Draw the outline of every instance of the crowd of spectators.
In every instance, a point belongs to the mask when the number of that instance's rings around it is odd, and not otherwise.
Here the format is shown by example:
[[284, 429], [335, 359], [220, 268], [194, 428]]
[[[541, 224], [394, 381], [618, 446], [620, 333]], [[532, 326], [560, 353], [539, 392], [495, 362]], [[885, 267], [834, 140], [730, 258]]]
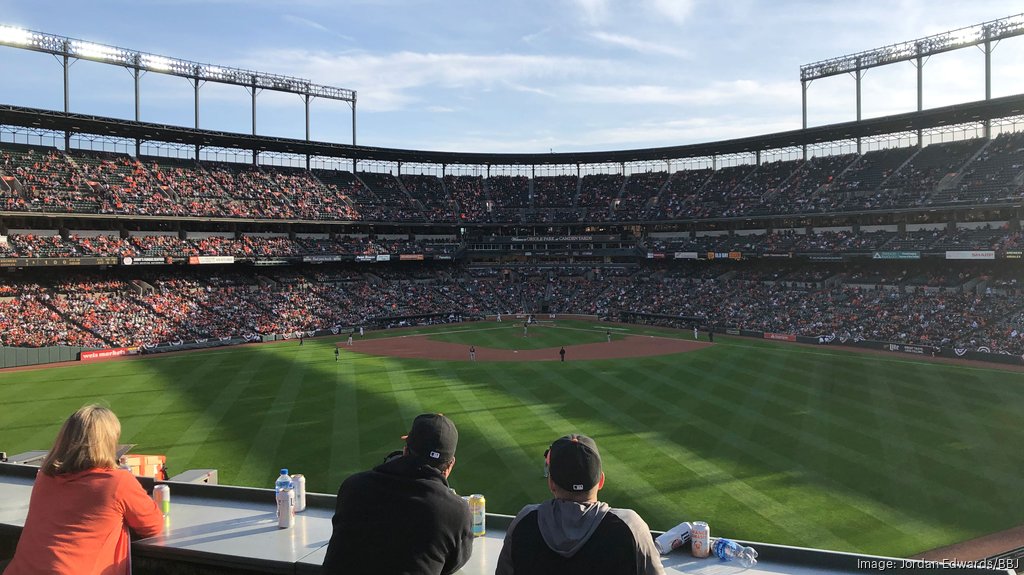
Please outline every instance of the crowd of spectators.
[[1024, 134], [1004, 134], [993, 140], [977, 139], [871, 151], [861, 155], [848, 154], [707, 169], [687, 169], [669, 173], [606, 174], [542, 176], [531, 179], [524, 176], [433, 176], [327, 170], [193, 161], [85, 151], [62, 152], [55, 149], [5, 144], [0, 150], [0, 208], [12, 211], [163, 216], [189, 216], [292, 220], [431, 222], [530, 222], [619, 221], [714, 218], [773, 214], [876, 210], [1014, 200], [1024, 196], [1020, 178], [1024, 171]]

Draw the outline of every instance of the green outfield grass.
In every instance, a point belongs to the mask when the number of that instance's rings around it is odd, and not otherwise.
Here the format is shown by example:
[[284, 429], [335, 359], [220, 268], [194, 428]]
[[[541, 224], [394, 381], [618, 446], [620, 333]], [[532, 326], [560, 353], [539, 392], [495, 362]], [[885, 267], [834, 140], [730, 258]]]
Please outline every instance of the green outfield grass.
[[[0, 424], [0, 448], [10, 453], [49, 447], [63, 418], [86, 402], [105, 402], [121, 416], [124, 442], [136, 443], [135, 453], [166, 453], [172, 474], [192, 468], [218, 468], [221, 482], [270, 488], [280, 466], [306, 474], [310, 490], [333, 493], [347, 474], [371, 467], [396, 447], [415, 414], [442, 411], [458, 423], [461, 439], [451, 483], [460, 493], [485, 493], [489, 512], [515, 514], [522, 505], [547, 498], [541, 453], [552, 440], [571, 431], [593, 435], [601, 448], [608, 482], [600, 497], [614, 506], [635, 507], [655, 530], [664, 530], [682, 520], [708, 520], [713, 533], [760, 541], [902, 556], [1024, 524], [1024, 460], [1017, 449], [1024, 444], [1024, 376], [988, 367], [931, 363], [900, 355], [867, 355], [834, 349], [721, 337], [709, 348], [671, 356], [595, 361], [501, 363], [406, 360], [361, 355], [346, 348], [339, 363], [333, 359], [334, 338], [291, 342], [0, 374], [0, 393], [5, 399]], [[535, 328], [523, 339], [521, 325], [486, 323], [416, 330], [458, 344], [519, 349], [604, 341], [607, 325], [570, 322]], [[629, 327], [613, 334], [657, 333], [689, 339], [692, 333]]]

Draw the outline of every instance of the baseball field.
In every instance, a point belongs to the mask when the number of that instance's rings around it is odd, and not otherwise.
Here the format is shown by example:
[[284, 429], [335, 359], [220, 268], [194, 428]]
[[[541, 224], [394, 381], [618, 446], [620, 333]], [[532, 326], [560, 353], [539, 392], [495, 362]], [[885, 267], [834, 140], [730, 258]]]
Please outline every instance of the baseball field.
[[[73, 410], [91, 401], [109, 405], [122, 418], [122, 442], [138, 444], [133, 453], [166, 454], [171, 475], [191, 468], [217, 468], [222, 483], [270, 488], [280, 466], [305, 474], [311, 491], [334, 493], [343, 477], [376, 464], [398, 447], [414, 415], [442, 411], [457, 423], [461, 437], [451, 484], [462, 494], [485, 493], [489, 512], [510, 514], [547, 496], [542, 454], [551, 440], [574, 431], [594, 436], [601, 450], [607, 479], [601, 498], [615, 506], [636, 508], [654, 530], [664, 530], [683, 520], [708, 520], [713, 535], [901, 557], [1024, 524], [1024, 460], [1018, 451], [1024, 443], [1024, 378], [1020, 372], [985, 366], [725, 337], [695, 345], [692, 332], [561, 321], [523, 331], [522, 324], [486, 322], [369, 333], [349, 346], [340, 338], [294, 341], [0, 373], [0, 449], [12, 453], [49, 447], [62, 420]], [[558, 348], [566, 347], [566, 362], [559, 362]], [[470, 361], [469, 346], [477, 348], [477, 361]]]

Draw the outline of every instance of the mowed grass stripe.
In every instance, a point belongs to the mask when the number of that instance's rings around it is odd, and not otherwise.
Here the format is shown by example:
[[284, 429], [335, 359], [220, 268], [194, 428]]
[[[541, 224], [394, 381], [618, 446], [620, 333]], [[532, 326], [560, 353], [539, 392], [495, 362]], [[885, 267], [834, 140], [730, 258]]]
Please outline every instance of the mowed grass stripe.
[[[794, 535], [813, 531], [817, 533], [823, 545], [832, 548], [851, 548], [852, 544], [830, 531], [827, 526], [815, 522], [775, 500], [767, 493], [753, 487], [743, 478], [709, 458], [700, 456], [679, 443], [664, 438], [651, 442], [662, 457], [666, 457], [688, 470], [691, 474], [705, 482], [709, 489], [720, 489], [725, 497], [734, 499], [744, 505], [751, 516], [758, 516], [778, 529]], [[678, 416], [659, 395], [636, 386], [625, 385], [619, 378], [608, 377], [596, 370], [594, 377], [605, 382], [621, 394], [639, 396], [648, 414], [659, 413], [659, 417], [653, 417], [649, 421], [655, 422], [660, 419]], [[626, 413], [617, 411], [609, 416], [622, 422], [623, 426], [660, 437], [658, 429]], [[658, 379], [654, 370], [639, 368], [638, 373], [651, 377], [649, 381]], [[684, 386], [689, 391], [714, 396], [716, 391], [700, 391], [698, 386]], [[679, 387], [668, 384], [660, 388], [673, 394], [681, 391]], [[746, 449], [751, 456], [758, 456], [757, 447], [751, 444]], [[685, 508], [686, 500], [676, 501], [676, 508]], [[611, 404], [601, 401], [603, 409], [611, 410]], [[745, 415], [754, 418], [761, 417], [748, 411]], [[711, 420], [703, 420], [706, 425], [714, 425]], [[721, 435], [732, 437], [727, 432]], [[691, 411], [687, 416], [695, 417]]]
[[[251, 434], [252, 442], [244, 459], [237, 469], [237, 475], [240, 480], [256, 485], [271, 485], [278, 469], [288, 464], [287, 459], [279, 454], [288, 454], [288, 449], [294, 441], [293, 436], [289, 432], [289, 421], [297, 398], [302, 391], [302, 382], [307, 373], [307, 363], [312, 347], [303, 346], [287, 349], [280, 346], [274, 349], [275, 359], [284, 363], [287, 367], [287, 372], [275, 383], [271, 381], [271, 387], [277, 391], [261, 413], [250, 412], [244, 424], [247, 431]], [[273, 460], [268, 459], [267, 453], [278, 453], [278, 457]]]
[[[828, 491], [822, 492], [812, 485], [812, 479], [818, 475], [792, 458], [785, 446], [796, 445], [801, 437], [780, 440], [779, 426], [773, 419], [755, 411], [745, 402], [723, 400], [722, 397], [735, 398], [737, 394], [721, 392], [732, 379], [726, 372], [715, 376], [704, 386], [685, 386], [682, 393], [716, 403], [723, 409], [731, 409], [736, 421], [754, 421], [756, 433], [749, 436], [736, 433], [736, 425], [716, 419], [703, 417], [703, 412], [692, 411], [687, 415], [695, 420], [719, 442], [717, 451], [733, 460], [759, 462], [771, 469], [800, 473], [795, 477], [801, 484], [798, 496], [779, 503], [788, 512], [799, 516], [814, 517], [819, 509], [844, 506], [843, 498], [831, 494], [838, 486], [828, 482], [822, 487]], [[893, 529], [901, 533], [888, 533], [878, 537], [883, 541], [898, 536], [915, 538], [924, 530], [932, 529], [928, 524], [918, 521], [911, 527], [905, 527], [872, 509], [862, 509], [858, 506], [849, 506], [844, 511], [846, 515], [864, 514], [872, 518], [875, 530], [884, 532]], [[812, 527], [829, 532], [836, 540], [833, 548], [848, 549], [853, 548], [841, 533], [842, 524], [831, 524]], [[807, 449], [837, 455], [836, 450], [823, 449], [821, 440], [816, 440]], [[655, 380], [663, 378], [657, 370], [641, 369], [639, 373]], [[736, 478], [736, 482], [724, 484], [723, 489], [733, 489], [741, 479]], [[782, 494], [787, 490], [775, 489], [765, 490], [765, 493]], [[722, 367], [737, 366], [736, 362], [722, 361]], [[853, 468], [854, 464], [847, 457], [843, 467]], [[723, 479], [712, 476], [708, 479], [721, 484]], [[658, 405], [656, 397], [649, 400], [654, 407]], [[758, 394], [764, 399], [768, 399], [768, 394]], [[671, 414], [668, 410], [662, 409], [667, 417]], [[765, 374], [766, 379], [774, 379], [771, 375]], [[781, 477], [769, 477], [775, 482]], [[904, 521], [912, 522], [908, 516]]]
[[[934, 435], [941, 433], [951, 438], [957, 437], [956, 426], [940, 423], [929, 423], [925, 420], [910, 418], [919, 427], [928, 428], [928, 432], [915, 444], [895, 444], [887, 441], [886, 437], [874, 427], [863, 423], [865, 418], [875, 418], [874, 407], [865, 401], [863, 388], [882, 378], [888, 378], [891, 368], [868, 364], [860, 370], [866, 383], [855, 388], [848, 386], [833, 389], [829, 403], [846, 405], [850, 410], [838, 412], [830, 407], [827, 411], [807, 413], [807, 417], [828, 417], [831, 427], [842, 428], [843, 434], [830, 443], [838, 446], [855, 444], [865, 447], [858, 452], [876, 453], [884, 442], [892, 448], [914, 451], [916, 455], [930, 458], [943, 465], [955, 467], [970, 475], [976, 475], [977, 467], [965, 461], [948, 461], [944, 450], [934, 445]], [[738, 383], [739, 378], [723, 378], [722, 385], [732, 388], [737, 393], [768, 395], [762, 385], [745, 385]], [[768, 372], [755, 370], [750, 367], [748, 362], [731, 362], [731, 369], [739, 372], [750, 381], [755, 381], [766, 376]], [[774, 376], [785, 386], [801, 386], [807, 384], [796, 376], [814, 366], [806, 365], [782, 376]], [[1005, 486], [994, 485], [993, 488], [1010, 488], [1017, 483], [1017, 477], [1009, 474], [997, 473], [998, 478], [988, 474], [976, 477], [983, 482], [1000, 480]], [[791, 401], [785, 395], [772, 395], [768, 400], [784, 408], [797, 408], [799, 404]], [[893, 412], [890, 417], [908, 418], [908, 414]], [[899, 468], [890, 468], [893, 474], [902, 474], [903, 470]], [[962, 497], [955, 497], [957, 505], [965, 505]], [[771, 368], [772, 372], [778, 370], [787, 371], [786, 366]], [[940, 417], [946, 417], [950, 411], [940, 412]], [[854, 411], [860, 412], [860, 416], [854, 416]], [[904, 379], [910, 378], [910, 374], [905, 374]], [[953, 493], [947, 493], [947, 497], [953, 497]], [[920, 479], [927, 481], [926, 476]]]
[[352, 468], [361, 461], [361, 454], [359, 437], [361, 424], [360, 411], [360, 396], [356, 382], [356, 367], [357, 357], [349, 353], [339, 353], [339, 359], [333, 362], [333, 394], [327, 394], [332, 398], [331, 421], [331, 431], [327, 436], [329, 456], [326, 474], [327, 489], [339, 485], [342, 480], [350, 474]]
[[[879, 480], [886, 480], [903, 483], [908, 486], [913, 485], [921, 486], [919, 479], [946, 499], [951, 506], [966, 510], [980, 506], [990, 512], [995, 510], [988, 502], [970, 502], [954, 489], [931, 481], [927, 478], [907, 477], [901, 468], [886, 468], [878, 458], [870, 455], [876, 453], [882, 442], [882, 437], [865, 425], [859, 425], [849, 420], [837, 418], [832, 411], [807, 413], [808, 417], [829, 418], [830, 435], [826, 438], [815, 437], [808, 441], [812, 448], [827, 451], [831, 457], [840, 459], [843, 467], [850, 469], [860, 469], [859, 475], [846, 475], [845, 481], [861, 480], [865, 474], [876, 474]], [[718, 380], [717, 386], [727, 388], [734, 393], [768, 395], [761, 387], [739, 384], [736, 377], [726, 377]], [[794, 429], [775, 420], [765, 420], [764, 425], [774, 438], [788, 436], [792, 442], [799, 439]], [[744, 365], [731, 361], [730, 369], [748, 376], [764, 378], [768, 376], [765, 372], [753, 373]], [[774, 397], [767, 397], [772, 404], [793, 408], [796, 404]], [[759, 414], [749, 412], [743, 404], [734, 404], [733, 410], [746, 416], [755, 416]], [[852, 395], [855, 391], [848, 387], [835, 389], [835, 393]], [[722, 436], [732, 441], [736, 437], [727, 433]], [[854, 401], [853, 397], [847, 397], [847, 401]]]
[[[938, 468], [935, 472], [918, 477], [908, 476], [899, 465], [887, 469], [883, 466], [863, 467], [880, 452], [888, 449], [913, 450], [910, 446], [899, 444], [879, 433], [873, 449], [860, 448], [865, 454], [860, 465], [850, 468], [846, 462], [840, 464], [851, 472], [847, 474], [834, 474], [835, 462], [817, 463], [821, 458], [813, 456], [818, 446], [816, 440], [822, 435], [827, 438], [829, 444], [851, 444], [850, 430], [855, 428], [840, 429], [838, 420], [828, 412], [830, 405], [825, 407], [820, 420], [826, 431], [817, 430], [814, 434], [804, 434], [805, 439], [800, 451], [802, 459], [809, 463], [809, 467], [837, 475], [841, 481], [855, 481], [850, 487], [870, 494], [873, 500], [889, 501], [891, 508], [905, 507], [918, 498], [914, 494], [920, 490], [945, 491], [945, 505], [936, 509], [925, 505], [913, 506], [918, 514], [926, 511], [932, 533], [949, 533], [948, 527], [934, 524], [935, 512], [946, 512], [949, 520], [954, 520], [960, 512], [978, 516], [975, 504], [956, 490], [934, 485], [934, 478], [943, 479], [948, 475], [949, 459], [945, 457], [931, 460]], [[970, 483], [980, 481], [979, 469], [968, 467], [959, 477]], [[929, 533], [928, 528], [921, 526], [923, 520], [914, 520], [912, 530]], [[893, 484], [904, 483], [907, 489]], [[882, 468], [886, 473], [878, 474], [878, 468]], [[828, 403], [833, 402], [833, 396], [828, 396]], [[765, 393], [760, 389], [754, 393]], [[915, 444], [922, 444], [920, 438]], [[842, 390], [832, 390], [836, 393]]]
[[182, 432], [166, 451], [167, 460], [173, 463], [178, 472], [193, 468], [205, 468], [211, 466], [210, 462], [200, 460], [197, 465], [193, 463], [202, 450], [202, 446], [206, 444], [212, 436], [224, 428], [223, 422], [229, 412], [251, 383], [252, 379], [261, 371], [265, 363], [270, 359], [270, 355], [262, 355], [245, 362], [241, 369], [235, 372], [234, 376], [225, 382], [211, 401], [204, 406], [198, 407], [191, 425]]

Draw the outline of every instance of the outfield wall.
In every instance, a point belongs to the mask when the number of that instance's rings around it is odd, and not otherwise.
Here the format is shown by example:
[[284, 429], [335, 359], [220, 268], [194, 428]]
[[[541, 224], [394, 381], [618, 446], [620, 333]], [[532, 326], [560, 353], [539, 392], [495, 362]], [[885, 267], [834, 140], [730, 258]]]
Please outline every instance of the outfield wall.
[[77, 346], [51, 346], [38, 348], [4, 347], [0, 347], [0, 368], [6, 368], [30, 366], [42, 364], [77, 361], [81, 352], [96, 349]]

